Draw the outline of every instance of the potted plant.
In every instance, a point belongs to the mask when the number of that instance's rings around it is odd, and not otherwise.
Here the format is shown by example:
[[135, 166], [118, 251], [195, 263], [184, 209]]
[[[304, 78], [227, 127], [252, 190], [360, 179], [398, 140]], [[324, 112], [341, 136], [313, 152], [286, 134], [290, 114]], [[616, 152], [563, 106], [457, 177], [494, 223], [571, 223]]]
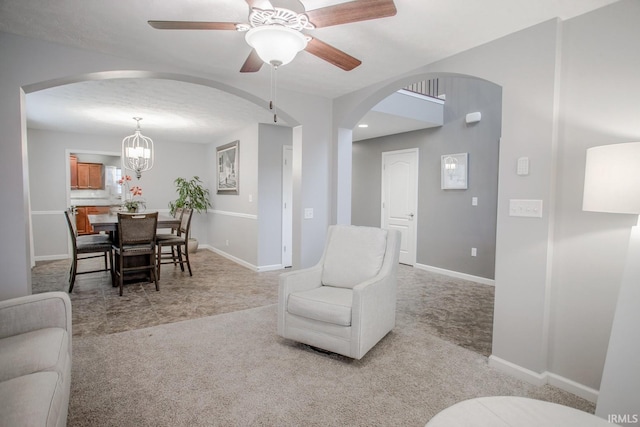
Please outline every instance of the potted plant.
[[[169, 207], [172, 215], [177, 208], [189, 208], [198, 213], [206, 212], [209, 207], [212, 207], [210, 200], [210, 194], [208, 189], [204, 187], [199, 177], [195, 176], [190, 180], [180, 177], [176, 178], [174, 181], [178, 195], [177, 199], [169, 202]], [[189, 252], [195, 253], [198, 247], [198, 243], [197, 239], [189, 237]]]
[[128, 174], [123, 177], [116, 182], [123, 187], [127, 191], [123, 191], [124, 202], [123, 205], [124, 209], [128, 212], [133, 213], [137, 212], [142, 209], [146, 208], [145, 200], [142, 197], [142, 188], [136, 185], [137, 186], [130, 187], [129, 183], [132, 178]]

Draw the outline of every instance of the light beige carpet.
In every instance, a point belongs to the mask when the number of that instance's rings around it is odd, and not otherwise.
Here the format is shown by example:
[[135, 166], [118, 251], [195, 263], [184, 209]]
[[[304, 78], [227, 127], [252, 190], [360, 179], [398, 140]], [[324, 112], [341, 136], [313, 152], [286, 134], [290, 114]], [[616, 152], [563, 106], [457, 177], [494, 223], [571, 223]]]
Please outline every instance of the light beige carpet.
[[550, 386], [535, 387], [498, 372], [488, 366], [486, 357], [430, 334], [421, 322], [411, 320], [412, 316], [400, 316], [397, 327], [360, 361], [319, 353], [306, 346], [282, 339], [276, 335], [276, 305], [262, 307], [107, 335], [74, 337], [73, 371], [69, 426], [422, 426], [439, 411], [459, 401], [479, 396], [512, 395], [532, 397], [592, 411], [594, 406], [581, 399]]

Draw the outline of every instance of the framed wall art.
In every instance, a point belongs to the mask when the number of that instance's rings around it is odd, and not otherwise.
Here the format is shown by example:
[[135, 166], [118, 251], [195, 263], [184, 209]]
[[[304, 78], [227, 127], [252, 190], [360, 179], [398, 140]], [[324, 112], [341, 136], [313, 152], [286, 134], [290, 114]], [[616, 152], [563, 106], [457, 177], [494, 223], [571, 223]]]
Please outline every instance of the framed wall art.
[[224, 194], [239, 195], [239, 140], [217, 147], [217, 194]]
[[468, 153], [459, 153], [457, 154], [449, 154], [441, 156], [441, 189], [468, 189]]

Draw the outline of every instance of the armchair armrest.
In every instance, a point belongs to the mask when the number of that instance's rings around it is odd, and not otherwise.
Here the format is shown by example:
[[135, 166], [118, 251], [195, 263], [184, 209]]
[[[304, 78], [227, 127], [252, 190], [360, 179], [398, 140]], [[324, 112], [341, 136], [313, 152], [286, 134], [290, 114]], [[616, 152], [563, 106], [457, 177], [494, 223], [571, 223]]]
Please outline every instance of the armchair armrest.
[[357, 285], [353, 289], [352, 312], [352, 334], [361, 338], [351, 342], [352, 346], [359, 346], [352, 348], [352, 354], [364, 354], [390, 331], [395, 327], [396, 314], [397, 276], [400, 236], [397, 231], [390, 232], [387, 252], [388, 256], [385, 260], [381, 269], [376, 276]]
[[285, 290], [287, 294], [293, 292], [312, 289], [321, 286], [322, 268], [319, 264], [309, 268], [284, 273], [279, 276], [279, 285], [281, 290]]
[[380, 316], [380, 309], [383, 307], [392, 308], [391, 313], [394, 313], [395, 319], [395, 311], [397, 288], [397, 281], [395, 275], [390, 275], [380, 274], [375, 277], [364, 282], [358, 285], [353, 288], [353, 299], [352, 308], [354, 321], [359, 322], [376, 322], [376, 319], [383, 320]]
[[4, 338], [44, 328], [57, 327], [65, 329], [71, 337], [72, 331], [71, 302], [68, 295], [63, 292], [46, 292], [48, 293], [37, 294], [0, 301], [0, 338]]
[[395, 275], [379, 275], [354, 287], [352, 305], [352, 326], [351, 354], [363, 355], [396, 326], [396, 304], [397, 284]]
[[322, 270], [321, 263], [306, 269], [297, 270], [281, 274], [279, 277], [278, 300], [278, 333], [282, 336], [284, 336], [285, 319], [289, 294], [298, 291], [309, 290], [321, 286]]

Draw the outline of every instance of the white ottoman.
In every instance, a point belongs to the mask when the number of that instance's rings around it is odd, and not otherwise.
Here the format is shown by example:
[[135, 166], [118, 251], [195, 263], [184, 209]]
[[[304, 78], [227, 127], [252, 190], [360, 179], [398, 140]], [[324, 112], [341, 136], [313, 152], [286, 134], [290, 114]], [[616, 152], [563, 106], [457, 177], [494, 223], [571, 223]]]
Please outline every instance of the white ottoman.
[[425, 426], [430, 427], [545, 427], [549, 426], [568, 427], [611, 427], [616, 425], [593, 415], [576, 409], [553, 403], [521, 397], [497, 396], [471, 399], [456, 404], [442, 411], [432, 418]]

